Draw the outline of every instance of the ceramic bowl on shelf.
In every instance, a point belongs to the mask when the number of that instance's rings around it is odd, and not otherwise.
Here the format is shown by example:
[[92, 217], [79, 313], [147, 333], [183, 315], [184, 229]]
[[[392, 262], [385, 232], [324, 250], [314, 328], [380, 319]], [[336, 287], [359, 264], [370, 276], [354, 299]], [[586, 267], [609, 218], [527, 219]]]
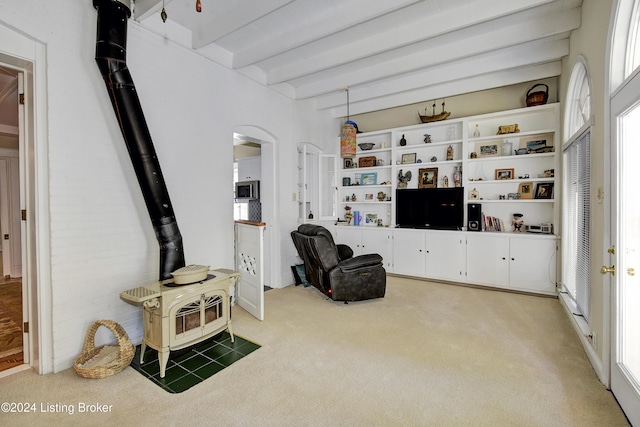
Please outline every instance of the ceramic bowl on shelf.
[[361, 143], [357, 145], [359, 146], [361, 150], [365, 151], [370, 150], [374, 147], [374, 143]]

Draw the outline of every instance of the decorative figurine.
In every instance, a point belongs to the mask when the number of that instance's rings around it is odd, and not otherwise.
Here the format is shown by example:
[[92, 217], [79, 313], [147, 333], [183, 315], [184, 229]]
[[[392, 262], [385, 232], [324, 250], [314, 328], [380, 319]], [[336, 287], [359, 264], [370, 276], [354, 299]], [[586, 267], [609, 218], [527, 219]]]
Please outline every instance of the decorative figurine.
[[479, 194], [476, 188], [472, 189], [469, 194], [469, 199], [472, 200], [478, 200], [479, 198]]
[[351, 197], [351, 201], [353, 201], [353, 202], [357, 201], [357, 197], [354, 192]]
[[442, 187], [444, 188], [448, 188], [449, 186], [449, 180], [447, 176], [445, 175], [442, 179]]
[[518, 213], [514, 213], [513, 216], [512, 227], [513, 225], [513, 232], [522, 232], [522, 228], [524, 224], [524, 222], [522, 218], [523, 214]]
[[345, 219], [348, 221], [349, 225], [353, 217], [353, 215], [351, 212], [351, 207], [347, 205], [345, 208], [346, 213], [345, 214]]
[[383, 201], [385, 200], [387, 196], [385, 192], [380, 191], [379, 193], [378, 191], [377, 197], [379, 201]]
[[437, 158], [438, 157], [434, 156], [432, 157], [431, 157], [430, 161], [433, 162], [437, 162]]
[[430, 143], [432, 142], [431, 137], [429, 134], [424, 134], [424, 142], [426, 143]]
[[314, 216], [311, 210], [308, 215], [308, 219], [314, 219]]
[[407, 141], [406, 140], [404, 134], [403, 134], [400, 140], [400, 146], [406, 146]]
[[400, 189], [404, 189], [407, 187], [407, 183], [411, 180], [412, 176], [411, 171], [407, 171], [407, 173], [403, 175], [403, 171], [401, 168], [398, 173], [398, 188]]
[[450, 144], [447, 149], [447, 153], [446, 160], [449, 161], [453, 160], [454, 158], [454, 150], [452, 146]]
[[478, 137], [482, 136], [480, 134], [479, 126], [477, 123], [475, 126], [474, 134], [473, 132], [473, 137]]

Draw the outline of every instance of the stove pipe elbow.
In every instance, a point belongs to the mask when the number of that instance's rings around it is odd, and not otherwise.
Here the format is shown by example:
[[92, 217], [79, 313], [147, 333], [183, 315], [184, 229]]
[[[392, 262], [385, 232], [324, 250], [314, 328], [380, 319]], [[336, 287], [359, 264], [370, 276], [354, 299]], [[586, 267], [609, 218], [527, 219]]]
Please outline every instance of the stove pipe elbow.
[[172, 271], [185, 266], [183, 246], [182, 239], [152, 140], [132, 78], [127, 67], [126, 57], [127, 21], [132, 12], [123, 2], [115, 0], [93, 0], [93, 4], [98, 12], [96, 51], [96, 62], [104, 80], [132, 162], [160, 248], [160, 280], [170, 279]]

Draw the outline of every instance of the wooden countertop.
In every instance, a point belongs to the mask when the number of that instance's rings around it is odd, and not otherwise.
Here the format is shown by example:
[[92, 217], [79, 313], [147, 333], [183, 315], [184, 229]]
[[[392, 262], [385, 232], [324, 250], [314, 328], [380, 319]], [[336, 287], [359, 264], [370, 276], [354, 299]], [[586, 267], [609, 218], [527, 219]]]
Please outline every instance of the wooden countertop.
[[245, 220], [235, 220], [235, 223], [243, 224], [247, 225], [258, 226], [266, 226], [266, 223], [262, 222], [257, 222]]

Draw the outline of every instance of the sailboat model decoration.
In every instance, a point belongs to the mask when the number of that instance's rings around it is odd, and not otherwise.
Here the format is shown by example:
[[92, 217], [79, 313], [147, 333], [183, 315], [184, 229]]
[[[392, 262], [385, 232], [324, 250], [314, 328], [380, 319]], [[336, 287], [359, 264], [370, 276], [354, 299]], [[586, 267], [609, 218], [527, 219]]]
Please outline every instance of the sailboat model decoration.
[[427, 123], [439, 121], [447, 119], [451, 113], [445, 111], [445, 103], [443, 98], [442, 107], [442, 112], [436, 115], [435, 110], [436, 105], [435, 100], [432, 106], [432, 114], [428, 115], [427, 111], [427, 107], [425, 107], [425, 115], [422, 115], [418, 112], [420, 118], [422, 123]]

